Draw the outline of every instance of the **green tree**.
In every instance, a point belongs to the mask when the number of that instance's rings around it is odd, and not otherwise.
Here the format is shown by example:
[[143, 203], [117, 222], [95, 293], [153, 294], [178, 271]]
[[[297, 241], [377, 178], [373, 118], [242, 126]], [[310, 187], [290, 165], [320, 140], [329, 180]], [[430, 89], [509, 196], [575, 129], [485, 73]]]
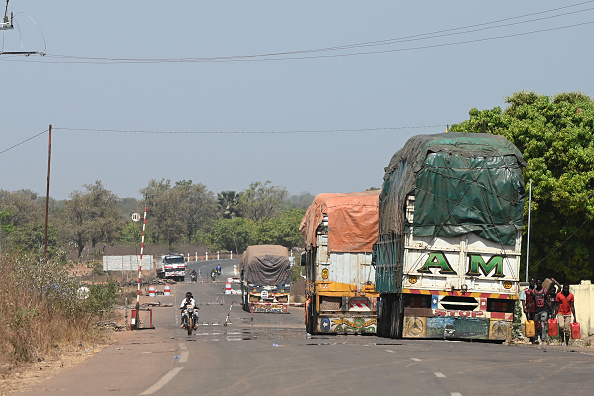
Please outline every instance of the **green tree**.
[[11, 192], [0, 189], [0, 205], [3, 215], [2, 223], [10, 224], [17, 228], [26, 224], [32, 223], [36, 223], [43, 220], [45, 216], [45, 199], [39, 196], [35, 193], [29, 190], [22, 190]]
[[304, 237], [298, 229], [305, 214], [305, 210], [299, 209], [291, 209], [282, 212], [279, 216], [268, 220], [263, 226], [263, 232], [261, 235], [261, 243], [268, 244], [280, 245], [290, 249], [294, 247], [303, 247], [304, 243]]
[[[27, 253], [34, 253], [38, 257], [44, 257], [45, 247], [45, 224], [41, 222], [37, 223], [30, 223], [14, 229], [3, 241], [3, 247], [6, 246], [12, 251], [17, 251]], [[60, 250], [60, 242], [58, 236], [58, 230], [50, 224], [48, 226], [48, 248], [47, 252], [48, 258], [53, 259], [59, 258], [60, 260], [64, 259]]]
[[207, 237], [207, 241], [212, 250], [226, 250], [238, 252], [243, 252], [248, 246], [255, 244], [256, 236], [256, 224], [250, 220], [242, 218], [236, 218], [232, 219], [222, 219], [214, 223], [213, 227]]
[[250, 184], [249, 188], [243, 191], [240, 198], [240, 202], [239, 206], [242, 213], [245, 218], [258, 222], [268, 220], [278, 215], [281, 211], [288, 194], [287, 190], [283, 187], [277, 186], [271, 186], [271, 180], [264, 183], [260, 182], [254, 182]]
[[186, 235], [186, 225], [184, 215], [188, 210], [188, 203], [184, 201], [182, 190], [173, 188], [170, 180], [161, 179], [160, 181], [153, 180], [149, 181], [148, 186], [140, 191], [146, 199], [147, 211], [147, 227], [153, 230], [153, 234], [157, 241], [163, 242], [167, 243], [170, 249]]
[[80, 257], [85, 247], [90, 243], [93, 247], [98, 242], [105, 242], [109, 243], [113, 241], [123, 225], [121, 217], [117, 208], [118, 197], [108, 190], [106, 190], [101, 181], [97, 181], [92, 185], [85, 185], [86, 192], [76, 190], [71, 193], [70, 200], [66, 202], [64, 213], [61, 224], [62, 233], [66, 241], [71, 242], [76, 246], [78, 257]]
[[[574, 282], [584, 279], [593, 279], [594, 267], [591, 263], [594, 258], [594, 247], [591, 242], [594, 232], [592, 221], [594, 217], [594, 104], [591, 98], [581, 93], [572, 92], [560, 94], [550, 97], [532, 92], [518, 92], [506, 98], [507, 108], [503, 111], [499, 106], [489, 110], [470, 109], [470, 119], [452, 127], [452, 131], [471, 132], [485, 132], [502, 135], [515, 144], [523, 154], [527, 164], [524, 174], [526, 185], [532, 180], [532, 198], [530, 260], [530, 275], [563, 279]], [[528, 210], [528, 200], [526, 200], [525, 214]]]
[[241, 195], [233, 191], [223, 191], [217, 194], [217, 204], [218, 210], [220, 214], [223, 219], [232, 219], [236, 217], [240, 217], [239, 208], [239, 202]]
[[195, 235], [201, 230], [209, 229], [217, 217], [217, 209], [216, 202], [214, 198], [214, 193], [208, 190], [206, 186], [200, 183], [194, 185], [191, 181], [182, 181], [176, 182], [174, 189], [179, 190], [185, 203], [184, 207], [186, 211], [183, 215], [185, 220], [185, 229], [187, 241], [191, 243]]

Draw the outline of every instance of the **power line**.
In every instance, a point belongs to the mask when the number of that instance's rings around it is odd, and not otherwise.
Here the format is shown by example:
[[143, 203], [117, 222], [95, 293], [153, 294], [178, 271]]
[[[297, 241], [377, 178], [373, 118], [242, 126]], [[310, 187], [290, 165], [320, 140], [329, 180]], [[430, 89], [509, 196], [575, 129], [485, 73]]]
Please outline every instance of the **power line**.
[[145, 130], [128, 130], [106, 129], [78, 128], [67, 128], [53, 127], [54, 130], [76, 131], [87, 132], [104, 132], [123, 133], [127, 134], [131, 133], [148, 134], [289, 134], [312, 133], [331, 133], [354, 132], [369, 132], [395, 130], [418, 129], [425, 129], [441, 127], [442, 128], [448, 126], [445, 124], [439, 124], [435, 125], [415, 126], [391, 127], [365, 128], [355, 129], [340, 129], [318, 130], [293, 130], [261, 131], [167, 131]]
[[[103, 58], [79, 57], [56, 55], [45, 55], [46, 58], [63, 59], [72, 59], [69, 61], [57, 61], [33, 60], [32, 62], [50, 63], [59, 64], [149, 64], [172, 63], [220, 63], [243, 62], [256, 62], [275, 61], [298, 60], [330, 58], [347, 57], [390, 53], [428, 49], [461, 45], [518, 37], [573, 28], [593, 24], [594, 21], [575, 24], [520, 33], [470, 40], [413, 47], [381, 50], [341, 54], [323, 55], [317, 55], [297, 57], [283, 57], [255, 58], [263, 55], [239, 57], [211, 58], [180, 58], [144, 59], [122, 58]], [[20, 60], [5, 60], [8, 61], [22, 61]]]
[[[295, 60], [367, 55], [394, 52], [417, 50], [473, 43], [521, 36], [577, 27], [594, 23], [594, 21], [507, 35], [471, 40], [415, 47], [353, 53], [295, 57], [286, 57], [290, 55], [294, 55], [353, 49], [397, 44], [407, 42], [431, 39], [455, 35], [472, 33], [484, 30], [501, 28], [544, 20], [593, 10], [594, 7], [543, 17], [494, 26], [487, 26], [491, 25], [532, 16], [541, 15], [587, 4], [594, 2], [594, 0], [587, 1], [557, 8], [489, 22], [448, 29], [427, 33], [384, 40], [367, 42], [315, 49], [247, 55], [203, 58], [120, 58], [98, 57], [88, 57], [54, 54], [56, 55], [46, 54], [46, 58], [61, 59], [57, 61], [37, 61], [42, 63], [105, 64], [142, 63], [207, 63], [230, 62]], [[22, 61], [20, 60], [5, 60], [9, 61]]]
[[49, 129], [46, 129], [46, 130], [31, 137], [4, 150], [0, 151], [0, 155], [21, 145], [35, 138], [40, 136], [49, 131]]
[[[107, 129], [79, 128], [55, 127], [51, 128], [55, 131], [58, 130], [78, 132], [104, 132], [126, 134], [184, 134], [188, 135], [193, 134], [219, 134], [223, 135], [232, 134], [299, 134], [310, 133], [314, 134], [319, 133], [338, 133], [361, 132], [377, 132], [393, 130], [421, 129], [440, 128], [448, 127], [446, 124], [435, 124], [437, 125], [415, 126], [391, 127], [365, 128], [351, 129], [308, 130], [264, 131], [167, 131], [145, 130], [129, 130]], [[13, 149], [49, 131], [50, 130], [46, 130], [1, 151], [0, 155]]]

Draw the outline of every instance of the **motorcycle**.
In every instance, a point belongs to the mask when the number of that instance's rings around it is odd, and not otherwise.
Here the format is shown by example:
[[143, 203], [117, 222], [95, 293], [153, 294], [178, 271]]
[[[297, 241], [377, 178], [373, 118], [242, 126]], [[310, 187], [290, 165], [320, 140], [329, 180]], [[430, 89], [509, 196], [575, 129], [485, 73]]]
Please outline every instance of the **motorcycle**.
[[190, 275], [191, 279], [191, 283], [192, 282], [196, 283], [197, 281], [197, 274], [194, 272], [193, 271]]
[[214, 268], [211, 272], [211, 276], [212, 282], [215, 282], [217, 275], [217, 273], [215, 269]]
[[187, 334], [190, 336], [196, 325], [195, 320], [196, 319], [195, 314], [195, 309], [199, 309], [192, 305], [187, 305], [183, 313], [185, 319], [183, 325], [184, 323], [184, 327], [187, 331]]

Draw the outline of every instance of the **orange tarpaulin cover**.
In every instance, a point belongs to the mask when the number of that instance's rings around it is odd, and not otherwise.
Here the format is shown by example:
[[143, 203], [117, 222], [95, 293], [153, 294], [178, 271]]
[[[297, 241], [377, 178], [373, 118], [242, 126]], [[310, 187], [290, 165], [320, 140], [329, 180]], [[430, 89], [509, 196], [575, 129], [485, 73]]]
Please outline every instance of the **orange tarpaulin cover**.
[[328, 214], [328, 250], [335, 252], [371, 252], [373, 244], [377, 241], [378, 236], [379, 202], [379, 190], [341, 194], [333, 193], [318, 194], [308, 209], [300, 226], [300, 230], [305, 238], [306, 247], [316, 246], [316, 231], [323, 220], [323, 214]]

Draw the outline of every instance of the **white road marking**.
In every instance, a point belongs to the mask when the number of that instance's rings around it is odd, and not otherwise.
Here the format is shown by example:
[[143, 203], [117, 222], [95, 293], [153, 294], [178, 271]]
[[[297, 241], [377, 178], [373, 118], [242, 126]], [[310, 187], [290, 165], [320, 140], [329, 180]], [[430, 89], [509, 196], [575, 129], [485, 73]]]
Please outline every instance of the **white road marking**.
[[390, 350], [385, 350], [386, 352], [391, 353], [396, 353], [394, 351]]
[[176, 376], [184, 367], [177, 367], [172, 369], [162, 377], [154, 384], [139, 395], [150, 395], [158, 391]]
[[451, 396], [462, 396], [462, 394], [457, 392], [453, 392], [452, 391]]
[[436, 372], [434, 373], [436, 377], [443, 378], [447, 377], [442, 373], [438, 372]]
[[411, 360], [419, 362], [417, 361], [421, 361], [421, 359], [415, 358], [411, 358]]
[[179, 361], [179, 363], [187, 363], [189, 358], [189, 351], [188, 351], [186, 346], [185, 343], [181, 343], [180, 342], [179, 347], [181, 351]]

